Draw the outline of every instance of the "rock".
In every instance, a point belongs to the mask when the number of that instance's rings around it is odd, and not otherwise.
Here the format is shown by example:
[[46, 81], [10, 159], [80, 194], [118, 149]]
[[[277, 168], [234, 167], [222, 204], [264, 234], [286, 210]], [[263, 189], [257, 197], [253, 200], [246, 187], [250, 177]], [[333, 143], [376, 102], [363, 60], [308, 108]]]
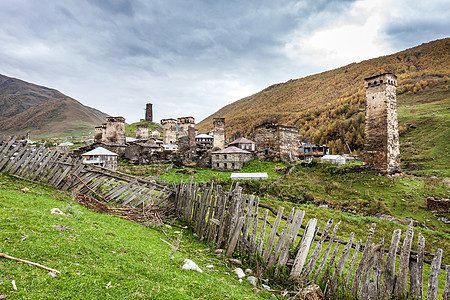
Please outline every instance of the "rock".
[[165, 224], [165, 227], [169, 229], [173, 228], [172, 227], [171, 225], [167, 224]]
[[404, 183], [404, 186], [409, 186], [409, 184], [408, 183]]
[[201, 273], [203, 273], [203, 272], [198, 266], [196, 263], [189, 259], [185, 259], [182, 268], [186, 270], [193, 270], [197, 271]]
[[6, 299], [8, 296], [9, 295], [0, 295], [0, 300]]
[[65, 215], [60, 209], [56, 208], [52, 208], [51, 210], [51, 214], [64, 215]]
[[257, 278], [253, 276], [249, 276], [248, 278], [247, 276], [247, 279], [250, 283], [251, 284], [254, 286], [258, 285], [257, 284]]
[[47, 275], [50, 275], [48, 276], [55, 278], [53, 277], [57, 277], [57, 274], [53, 272], [50, 271]]
[[326, 204], [321, 204], [323, 205], [319, 205], [318, 208], [328, 208], [328, 205]]
[[244, 281], [241, 279], [237, 280], [241, 283]]
[[323, 294], [320, 288], [317, 284], [312, 284], [303, 289], [302, 289], [301, 293], [302, 297], [300, 298], [307, 300], [318, 300], [323, 299]]
[[262, 288], [267, 291], [270, 290], [270, 286], [263, 284], [262, 283]]
[[247, 268], [245, 271], [246, 274], [251, 274], [252, 272], [252, 270]]
[[22, 190], [20, 191], [25, 193], [30, 191], [29, 188], [25, 187], [26, 188], [20, 189]]
[[238, 278], [242, 278], [246, 276], [245, 275], [244, 271], [240, 268], [236, 268], [234, 271], [238, 277]]
[[223, 249], [217, 249], [213, 252], [216, 254], [220, 254], [223, 253]]
[[211, 264], [207, 264], [209, 265], [206, 265], [206, 268], [211, 269], [215, 267]]
[[238, 265], [242, 265], [242, 262], [240, 260], [236, 259], [229, 259], [230, 262]]

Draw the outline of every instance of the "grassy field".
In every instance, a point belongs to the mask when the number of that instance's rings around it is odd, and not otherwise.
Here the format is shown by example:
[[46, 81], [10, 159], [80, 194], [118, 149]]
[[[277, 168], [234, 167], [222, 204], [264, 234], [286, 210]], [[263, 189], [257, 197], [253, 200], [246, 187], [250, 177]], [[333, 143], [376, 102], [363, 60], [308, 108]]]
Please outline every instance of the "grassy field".
[[[171, 248], [160, 239], [173, 243], [169, 238], [176, 240], [181, 229], [162, 227], [169, 237], [158, 231], [125, 220], [119, 217], [96, 213], [88, 210], [74, 202], [69, 195], [54, 189], [17, 180], [1, 175], [0, 180], [0, 252], [15, 257], [35, 262], [60, 271], [61, 275], [54, 278], [48, 275], [46, 270], [0, 257], [0, 295], [8, 295], [8, 299], [169, 299], [268, 299], [270, 295], [262, 291], [258, 295], [252, 292], [252, 287], [247, 281], [239, 282], [232, 271], [233, 267], [223, 259], [217, 257], [207, 245], [197, 242], [197, 238], [188, 230], [183, 230], [179, 251], [170, 259]], [[202, 273], [180, 269], [185, 258], [193, 259], [204, 272]], [[58, 208], [68, 215], [64, 216], [49, 213], [52, 208]], [[213, 264], [213, 269], [206, 269], [207, 264]], [[13, 290], [12, 279], [17, 287], [17, 291]]]

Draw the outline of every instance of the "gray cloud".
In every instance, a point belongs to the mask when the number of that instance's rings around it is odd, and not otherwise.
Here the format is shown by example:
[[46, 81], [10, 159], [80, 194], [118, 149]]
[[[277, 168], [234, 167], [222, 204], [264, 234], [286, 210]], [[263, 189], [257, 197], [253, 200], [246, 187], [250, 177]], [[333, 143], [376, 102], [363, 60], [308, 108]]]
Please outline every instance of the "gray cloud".
[[[355, 0], [343, 1], [309, 1], [305, 0], [259, 1], [196, 1], [174, 0], [169, 1], [83, 0], [57, 2], [48, 0], [36, 1], [5, 0], [0, 2], [0, 73], [54, 88], [89, 105], [114, 115], [121, 114], [130, 122], [136, 121], [143, 117], [143, 111], [146, 102], [154, 102], [156, 119], [192, 115], [199, 121], [226, 104], [256, 92], [274, 83], [304, 76], [323, 70], [323, 66], [301, 55], [290, 57], [286, 55], [285, 47], [291, 40], [305, 38], [327, 26], [347, 13], [355, 5]], [[394, 48], [401, 50], [404, 45], [417, 44], [447, 33], [448, 21], [443, 18], [444, 12], [429, 8], [429, 18], [421, 19], [418, 11], [411, 7], [408, 16], [389, 19], [383, 28], [383, 36]]]

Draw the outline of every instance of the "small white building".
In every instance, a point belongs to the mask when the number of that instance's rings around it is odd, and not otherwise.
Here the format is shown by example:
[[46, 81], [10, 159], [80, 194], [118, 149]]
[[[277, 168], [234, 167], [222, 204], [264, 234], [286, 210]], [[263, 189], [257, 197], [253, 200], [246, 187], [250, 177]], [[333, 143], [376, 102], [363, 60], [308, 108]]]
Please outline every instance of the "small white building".
[[268, 179], [268, 175], [266, 172], [263, 172], [259, 173], [232, 173], [230, 177], [233, 180], [266, 180]]
[[117, 154], [106, 149], [102, 147], [99, 147], [95, 149], [86, 153], [82, 154], [83, 159], [83, 163], [88, 164], [104, 167], [113, 170], [117, 168], [117, 159], [118, 155]]
[[64, 151], [69, 151], [70, 149], [74, 144], [71, 142], [62, 142], [64, 143], [60, 143], [57, 147], [57, 150]]
[[343, 156], [339, 155], [326, 155], [322, 157], [321, 158], [321, 162], [325, 162], [330, 163], [336, 165], [343, 165], [346, 163], [346, 159]]

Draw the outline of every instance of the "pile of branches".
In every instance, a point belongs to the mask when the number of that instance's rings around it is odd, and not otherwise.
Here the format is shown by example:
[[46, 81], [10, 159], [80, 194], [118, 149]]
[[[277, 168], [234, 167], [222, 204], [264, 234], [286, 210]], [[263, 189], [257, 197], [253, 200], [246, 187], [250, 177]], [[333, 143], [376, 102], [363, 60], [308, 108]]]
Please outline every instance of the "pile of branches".
[[132, 208], [126, 207], [114, 207], [110, 206], [106, 203], [81, 193], [78, 193], [73, 196], [74, 200], [80, 204], [90, 209], [100, 213], [106, 213], [112, 215], [116, 215], [130, 221], [144, 225], [148, 227], [159, 226], [163, 224], [163, 220], [170, 219], [175, 216], [175, 207], [171, 205], [163, 207], [153, 206], [144, 206]]

